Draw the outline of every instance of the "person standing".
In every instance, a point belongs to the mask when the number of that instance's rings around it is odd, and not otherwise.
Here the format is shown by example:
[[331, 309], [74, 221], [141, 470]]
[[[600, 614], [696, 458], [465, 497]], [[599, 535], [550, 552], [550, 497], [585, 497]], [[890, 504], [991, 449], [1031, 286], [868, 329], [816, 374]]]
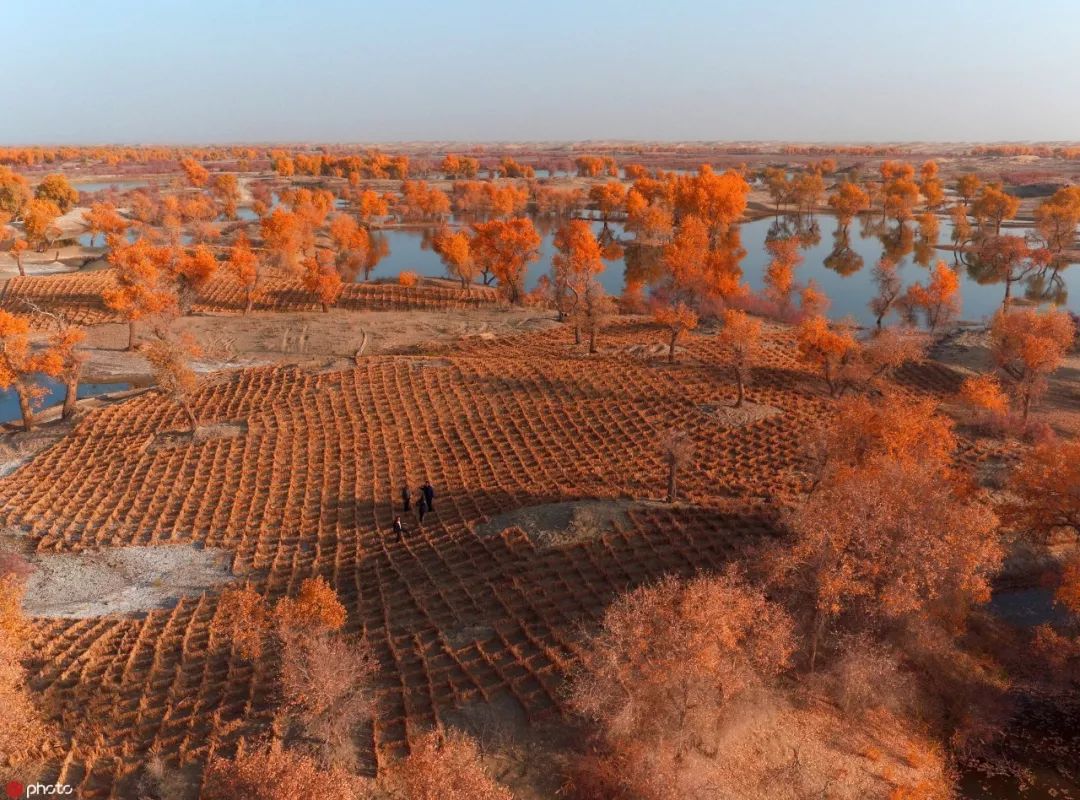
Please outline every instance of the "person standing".
[[395, 516], [393, 522], [393, 530], [396, 535], [397, 541], [402, 541], [403, 533], [405, 529], [400, 516]]
[[428, 511], [428, 506], [425, 498], [422, 494], [417, 504], [417, 512], [420, 524], [422, 524], [425, 516]]
[[425, 482], [421, 488], [421, 491], [429, 511], [433, 511], [434, 509], [433, 502], [435, 493], [433, 487], [429, 482]]
[[402, 510], [407, 513], [411, 510], [411, 493], [407, 486], [403, 486], [401, 490]]

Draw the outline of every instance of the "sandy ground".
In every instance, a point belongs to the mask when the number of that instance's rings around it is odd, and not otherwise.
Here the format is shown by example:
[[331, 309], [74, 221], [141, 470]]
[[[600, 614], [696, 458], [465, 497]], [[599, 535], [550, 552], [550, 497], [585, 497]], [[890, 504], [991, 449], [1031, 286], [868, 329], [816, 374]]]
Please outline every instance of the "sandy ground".
[[[487, 338], [542, 329], [557, 325], [553, 313], [544, 309], [474, 309], [458, 311], [379, 311], [361, 312], [333, 309], [329, 312], [254, 312], [248, 315], [193, 315], [172, 322], [173, 329], [191, 334], [204, 350], [204, 356], [192, 365], [200, 373], [270, 364], [302, 364], [326, 368], [338, 368], [354, 362], [362, 346], [364, 355], [428, 353], [470, 337]], [[126, 351], [128, 330], [125, 324], [106, 324], [87, 327], [85, 382], [127, 381], [141, 386], [150, 380], [149, 365], [140, 353]]]
[[231, 580], [229, 551], [179, 546], [126, 547], [76, 554], [32, 554], [27, 558], [35, 569], [28, 579], [23, 605], [25, 612], [34, 617], [86, 618], [114, 614], [130, 614], [171, 607], [182, 597], [193, 596]]
[[649, 505], [644, 501], [606, 500], [583, 500], [539, 505], [522, 508], [496, 516], [476, 527], [476, 533], [482, 537], [496, 537], [506, 530], [515, 527], [520, 528], [534, 544], [543, 547], [557, 547], [599, 537], [613, 528], [628, 521], [627, 513], [630, 509]]

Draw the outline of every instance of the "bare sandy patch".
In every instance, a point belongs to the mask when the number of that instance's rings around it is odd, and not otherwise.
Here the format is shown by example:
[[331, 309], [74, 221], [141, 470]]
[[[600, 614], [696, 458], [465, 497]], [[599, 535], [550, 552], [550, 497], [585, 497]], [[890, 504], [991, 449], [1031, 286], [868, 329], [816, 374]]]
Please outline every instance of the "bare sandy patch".
[[731, 428], [747, 426], [782, 413], [781, 409], [765, 404], [761, 404], [745, 400], [741, 406], [711, 404], [699, 406], [698, 410], [714, 419], [725, 427]]
[[628, 523], [628, 512], [633, 508], [648, 505], [646, 501], [612, 500], [578, 500], [539, 505], [517, 509], [497, 516], [477, 526], [475, 530], [478, 535], [484, 537], [494, 537], [511, 528], [520, 528], [535, 545], [542, 547], [561, 547], [598, 538], [614, 527]]
[[35, 570], [28, 579], [23, 605], [27, 615], [41, 617], [85, 618], [117, 614], [128, 614], [172, 607], [182, 597], [198, 595], [231, 579], [230, 564], [231, 554], [221, 549], [204, 549], [191, 545], [153, 547], [126, 547], [73, 554], [34, 554], [29, 559]]

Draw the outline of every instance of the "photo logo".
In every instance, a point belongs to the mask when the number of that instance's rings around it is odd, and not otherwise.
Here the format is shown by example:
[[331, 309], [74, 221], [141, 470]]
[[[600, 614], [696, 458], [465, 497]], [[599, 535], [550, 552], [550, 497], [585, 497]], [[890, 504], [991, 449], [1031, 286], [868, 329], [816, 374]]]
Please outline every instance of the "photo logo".
[[64, 784], [43, 784], [39, 783], [26, 785], [16, 781], [10, 781], [5, 788], [5, 795], [12, 800], [19, 800], [24, 797], [50, 797], [69, 796], [74, 793], [74, 787]]

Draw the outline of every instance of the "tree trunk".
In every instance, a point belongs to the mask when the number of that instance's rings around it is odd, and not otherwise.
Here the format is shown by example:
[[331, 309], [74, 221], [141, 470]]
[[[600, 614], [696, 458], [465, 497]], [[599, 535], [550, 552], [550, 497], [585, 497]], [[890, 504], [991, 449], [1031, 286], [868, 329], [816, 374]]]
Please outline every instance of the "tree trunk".
[[677, 496], [677, 465], [674, 458], [669, 458], [668, 486], [667, 495], [668, 502], [672, 503], [676, 502]]
[[595, 324], [591, 326], [589, 336], [589, 348], [588, 350], [589, 354], [595, 354], [597, 351], [597, 327]]
[[1005, 291], [1003, 301], [1003, 310], [1007, 312], [1011, 301], [1011, 292], [1012, 280], [1008, 277], [1005, 278]]
[[819, 609], [816, 609], [812, 626], [810, 659], [809, 664], [809, 672], [814, 673], [820, 640], [824, 629], [825, 621], [825, 617]]
[[735, 371], [737, 384], [737, 400], [734, 407], [738, 408], [742, 406], [744, 401], [744, 387], [743, 370], [737, 367]]
[[254, 302], [254, 294], [253, 289], [249, 288], [247, 292], [247, 298], [246, 305], [244, 313], [246, 315], [252, 311]]
[[21, 254], [16, 258], [18, 270], [21, 277], [26, 275], [25, 270], [23, 264], [23, 259]]
[[670, 338], [668, 359], [669, 363], [675, 363], [675, 358], [676, 344], [679, 333], [677, 329], [672, 329]]
[[133, 351], [135, 348], [135, 322], [133, 319], [128, 322], [129, 331], [127, 349], [129, 351]]
[[575, 323], [574, 328], [574, 341], [575, 345], [581, 345], [581, 332], [579, 323]]
[[329, 303], [323, 302], [321, 305], [323, 313], [329, 313], [330, 309]]
[[1029, 388], [1023, 391], [1022, 402], [1022, 420], [1025, 425], [1027, 424], [1031, 401], [1031, 392]]
[[184, 400], [181, 404], [187, 418], [191, 426], [192, 432], [194, 433], [198, 426], [198, 421], [188, 401]]
[[17, 386], [16, 388], [23, 425], [24, 430], [28, 432], [32, 431], [34, 427], [34, 415], [29, 396], [23, 389]]
[[71, 418], [75, 414], [77, 399], [77, 394], [81, 370], [81, 365], [77, 365], [68, 372], [66, 384], [66, 389], [62, 412], [62, 419], [66, 420]]

